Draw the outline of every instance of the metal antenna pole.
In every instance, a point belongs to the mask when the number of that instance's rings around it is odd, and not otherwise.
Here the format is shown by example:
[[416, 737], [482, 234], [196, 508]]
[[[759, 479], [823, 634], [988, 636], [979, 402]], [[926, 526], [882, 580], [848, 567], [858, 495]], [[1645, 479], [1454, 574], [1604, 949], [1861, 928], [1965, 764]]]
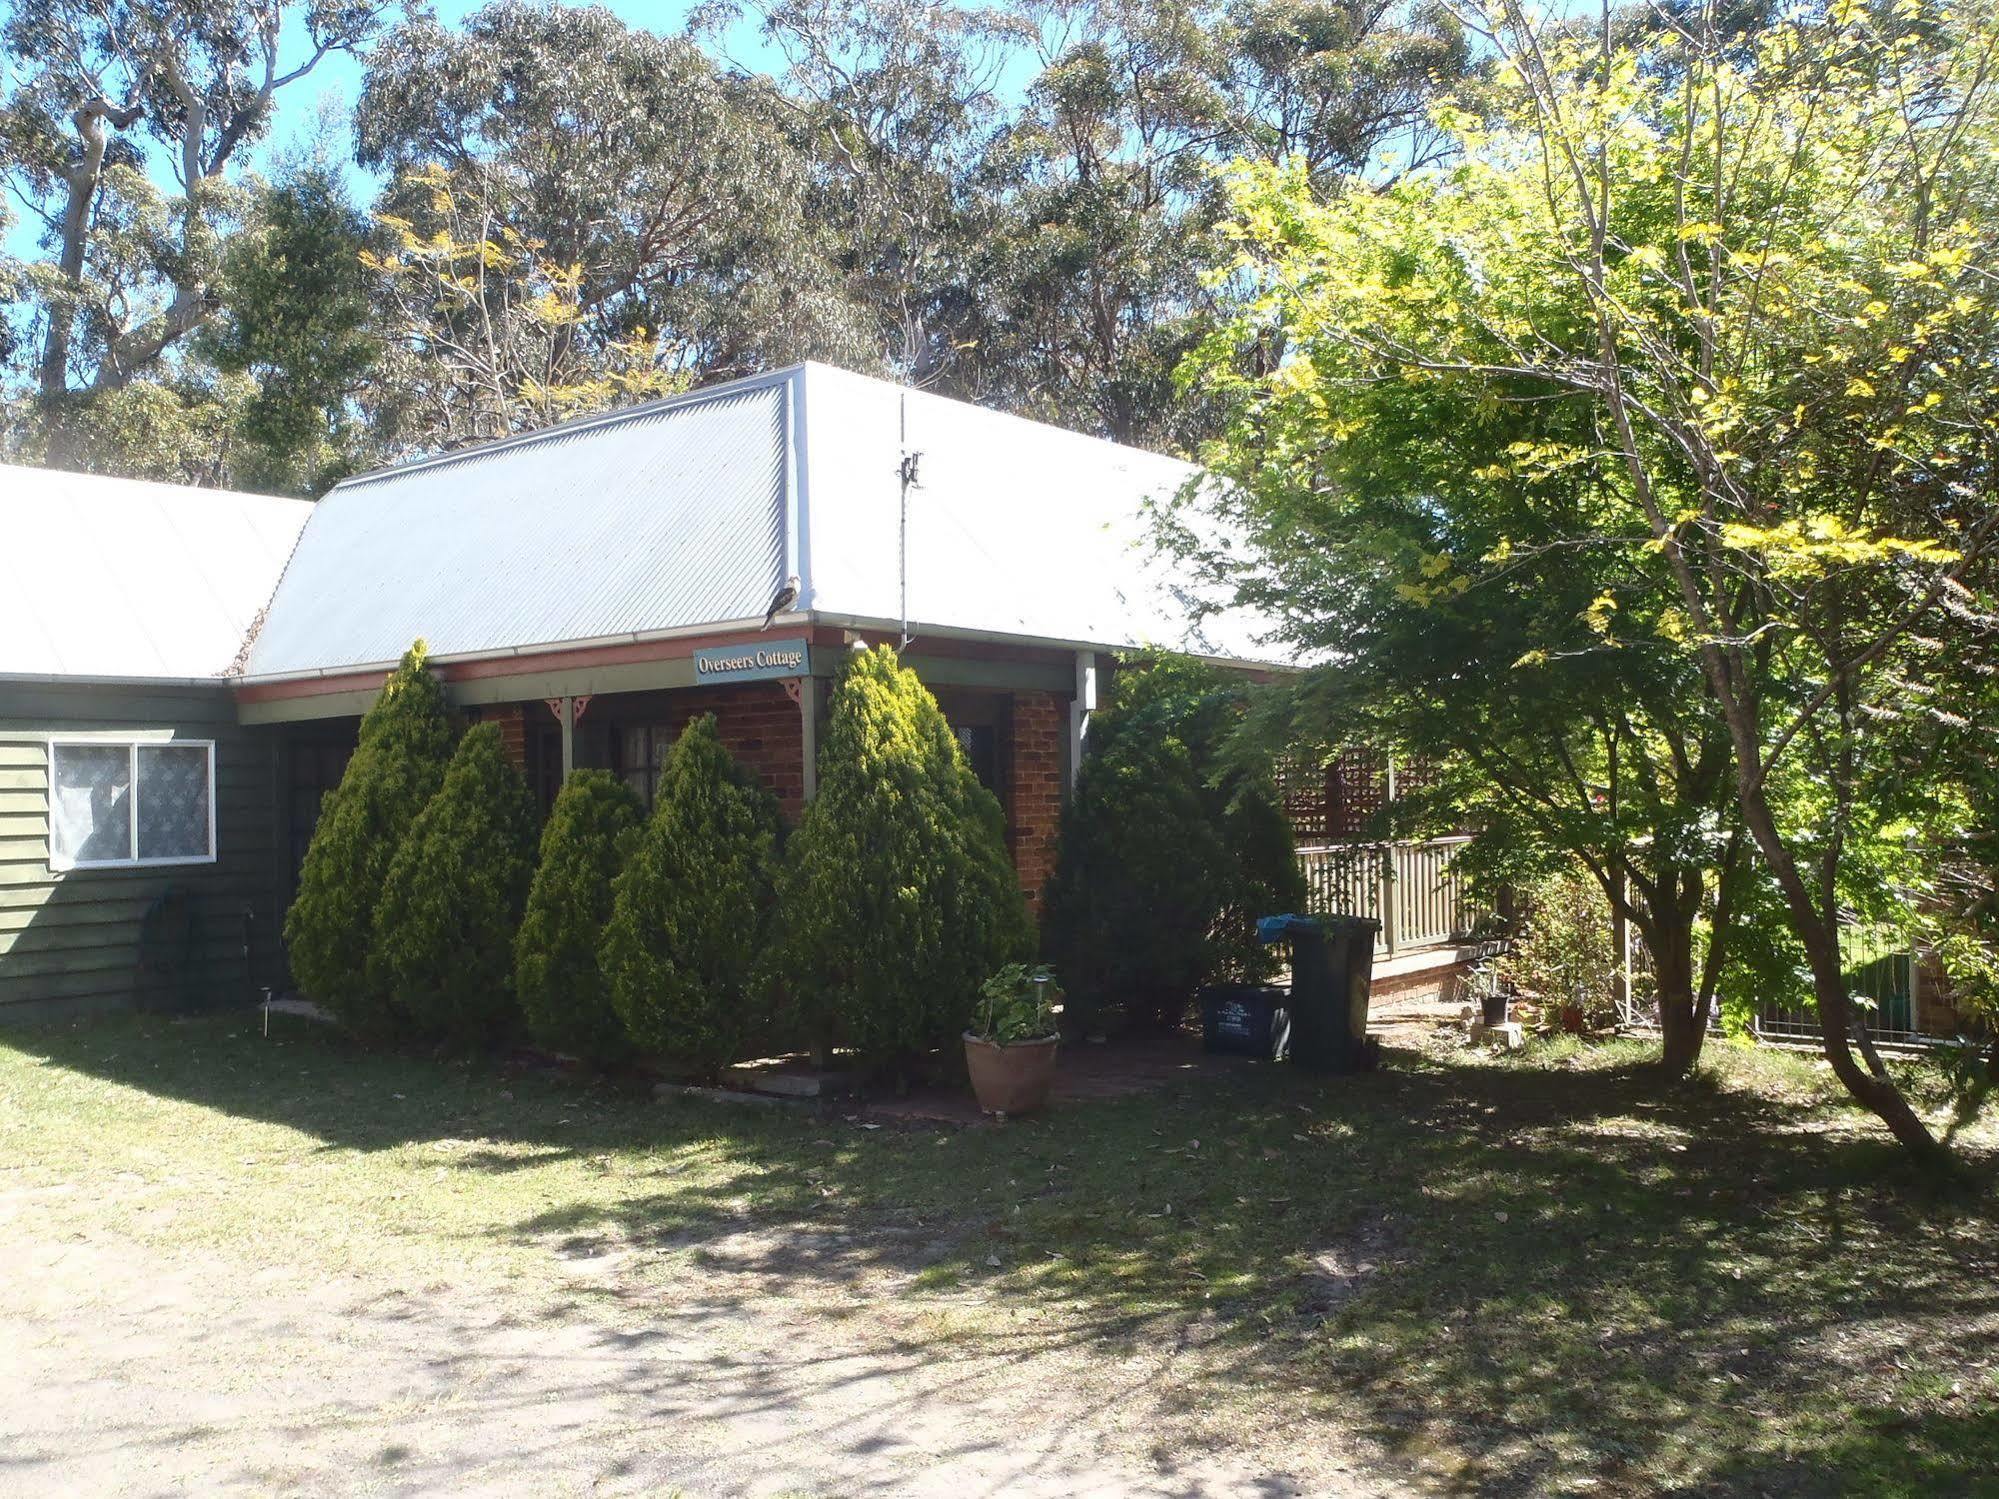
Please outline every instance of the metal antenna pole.
[[905, 651], [910, 642], [907, 594], [908, 582], [908, 530], [910, 489], [918, 484], [918, 469], [920, 454], [909, 451], [907, 434], [907, 391], [903, 390], [899, 400], [899, 474], [900, 496], [899, 535], [899, 579], [900, 641], [897, 652]]
[[900, 490], [899, 537], [899, 591], [900, 635], [898, 652], [905, 651], [909, 643], [907, 594], [908, 572], [908, 502], [910, 483], [910, 466], [907, 439], [907, 401], [905, 391], [899, 395], [899, 462], [898, 466]]

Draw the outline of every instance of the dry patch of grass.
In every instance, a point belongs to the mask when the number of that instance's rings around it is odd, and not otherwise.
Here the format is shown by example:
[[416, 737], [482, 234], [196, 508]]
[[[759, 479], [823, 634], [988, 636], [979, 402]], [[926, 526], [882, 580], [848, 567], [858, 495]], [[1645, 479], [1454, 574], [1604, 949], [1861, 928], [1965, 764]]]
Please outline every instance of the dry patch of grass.
[[180, 1022], [133, 1020], [19, 1034], [0, 1047], [0, 1199], [13, 1214], [49, 1212], [160, 1246], [239, 1246], [316, 1273], [366, 1273], [414, 1284], [482, 1271], [618, 1289], [626, 1313], [653, 1291], [775, 1298], [838, 1325], [869, 1324], [933, 1357], [1058, 1351], [1081, 1388], [1113, 1392], [1144, 1382], [1158, 1442], [1234, 1439], [1281, 1453], [1355, 1430], [1429, 1485], [1486, 1492], [1975, 1494], [1999, 1465], [1999, 1219], [1991, 1132], [1965, 1133], [1966, 1182], [1919, 1181], [1808, 1060], [1723, 1046], [1694, 1083], [1663, 1088], [1641, 1067], [1642, 1047], [1557, 1044], [1494, 1060], [1442, 1048], [1395, 1052], [1380, 1075], [1322, 1082], [1273, 1069], [1065, 1111], [995, 1131], [868, 1130], [844, 1119], [676, 1102], [493, 1064], [367, 1053], [295, 1021], [266, 1038], [235, 1016]]

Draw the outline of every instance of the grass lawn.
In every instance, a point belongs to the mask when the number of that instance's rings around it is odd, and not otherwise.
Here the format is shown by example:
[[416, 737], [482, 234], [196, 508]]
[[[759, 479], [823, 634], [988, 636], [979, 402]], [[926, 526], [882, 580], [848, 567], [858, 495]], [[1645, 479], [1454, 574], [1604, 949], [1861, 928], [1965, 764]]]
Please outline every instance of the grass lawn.
[[499, 1064], [368, 1054], [301, 1020], [232, 1015], [177, 1022], [136, 1018], [0, 1037], [0, 1199], [62, 1203], [46, 1232], [105, 1234], [143, 1246], [279, 1258], [306, 1271], [416, 1284], [467, 1275], [542, 1277], [566, 1259], [610, 1254], [637, 1301], [697, 1282], [724, 1241], [770, 1285], [818, 1306], [828, 1327], [894, 1306], [946, 1349], [1032, 1341], [1065, 1348], [1079, 1379], [1166, 1345], [1188, 1353], [1145, 1409], [1156, 1443], [1239, 1443], [1276, 1465], [1347, 1432], [1410, 1488], [1487, 1493], [1999, 1494], [1999, 1142], [1982, 1126], [1960, 1137], [1969, 1179], [1947, 1187], [1910, 1181], [1884, 1138], [1840, 1102], [1822, 1071], [1785, 1055], [1718, 1046], [1697, 1082], [1665, 1090], [1642, 1071], [1640, 1046], [1554, 1043], [1507, 1060], [1448, 1050], [1393, 1050], [1381, 1075], [1322, 1082], [1270, 1067], [986, 1130], [937, 1131], [651, 1097]]

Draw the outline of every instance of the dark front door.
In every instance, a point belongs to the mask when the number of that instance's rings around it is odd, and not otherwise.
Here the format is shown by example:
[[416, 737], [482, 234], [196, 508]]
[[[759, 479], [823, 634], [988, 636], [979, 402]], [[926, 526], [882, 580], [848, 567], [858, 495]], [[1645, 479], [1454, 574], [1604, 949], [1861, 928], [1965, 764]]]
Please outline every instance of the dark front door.
[[292, 741], [287, 750], [288, 885], [286, 893], [287, 909], [298, 888], [299, 873], [317, 823], [325, 793], [337, 787], [354, 748], [352, 728], [341, 738], [316, 737]]

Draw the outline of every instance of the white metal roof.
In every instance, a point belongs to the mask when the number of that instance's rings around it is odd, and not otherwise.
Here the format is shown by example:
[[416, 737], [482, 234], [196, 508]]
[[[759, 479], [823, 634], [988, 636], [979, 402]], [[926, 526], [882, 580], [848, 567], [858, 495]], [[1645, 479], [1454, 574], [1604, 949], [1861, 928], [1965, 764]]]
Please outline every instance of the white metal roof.
[[908, 503], [907, 596], [912, 635], [941, 631], [1117, 649], [1159, 646], [1219, 658], [1274, 662], [1284, 653], [1264, 644], [1262, 622], [1233, 609], [1199, 620], [1200, 589], [1152, 546], [1146, 502], [1170, 499], [1198, 471], [1187, 463], [978, 406], [811, 364], [804, 375], [804, 512], [806, 607], [833, 618], [900, 621], [899, 458], [905, 449], [917, 456], [917, 481]]
[[343, 482], [317, 506], [253, 644], [245, 676], [253, 681], [385, 666], [420, 636], [438, 659], [497, 655], [754, 623], [788, 573], [801, 577], [800, 610], [827, 621], [885, 625], [899, 620], [903, 579], [899, 466], [905, 450], [921, 455], [908, 510], [907, 587], [910, 630], [1114, 649], [1157, 646], [1254, 661], [1276, 660], [1255, 621], [1233, 613], [1195, 627], [1191, 587], [1145, 545], [1144, 501], [1171, 495], [1194, 471], [1170, 459], [812, 363]]
[[314, 506], [307, 501], [0, 464], [0, 677], [183, 681], [219, 679], [228, 671]]

